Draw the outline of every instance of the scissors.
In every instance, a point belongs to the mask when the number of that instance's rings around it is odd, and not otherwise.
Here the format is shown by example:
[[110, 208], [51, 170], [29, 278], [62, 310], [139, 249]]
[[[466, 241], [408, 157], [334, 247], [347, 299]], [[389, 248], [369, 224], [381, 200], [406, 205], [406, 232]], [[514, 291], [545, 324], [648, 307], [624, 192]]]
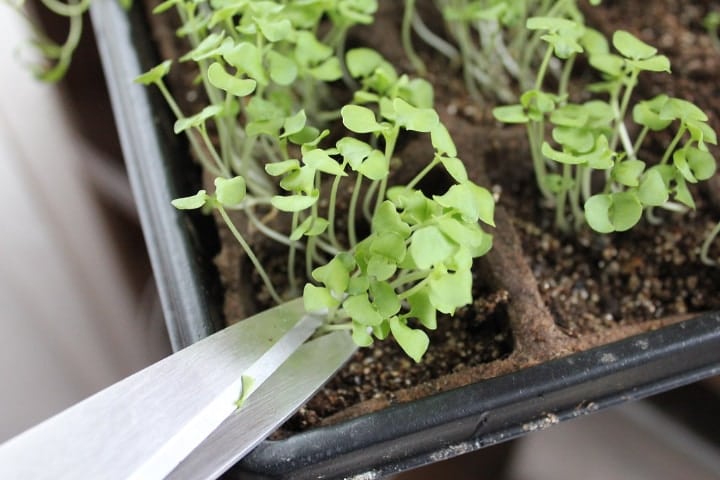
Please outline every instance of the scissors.
[[356, 346], [347, 332], [338, 331], [314, 337], [323, 317], [304, 313], [302, 298], [268, 310], [222, 330], [124, 379], [0, 445], [0, 479], [186, 479], [214, 479], [221, 475], [276, 429], [313, 395], [354, 353]]

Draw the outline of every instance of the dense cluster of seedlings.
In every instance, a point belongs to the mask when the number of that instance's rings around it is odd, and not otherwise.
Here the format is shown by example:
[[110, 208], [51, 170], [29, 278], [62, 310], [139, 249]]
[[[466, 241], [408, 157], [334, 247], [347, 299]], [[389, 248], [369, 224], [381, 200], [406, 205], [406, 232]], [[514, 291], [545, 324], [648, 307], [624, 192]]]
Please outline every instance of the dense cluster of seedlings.
[[[166, 0], [153, 10], [158, 14], [174, 9], [182, 22], [177, 32], [191, 47], [178, 61], [192, 63], [209, 105], [191, 116], [182, 111], [163, 81], [173, 64], [169, 59], [136, 79], [141, 83], [158, 87], [176, 117], [175, 132], [186, 134], [197, 159], [215, 179], [213, 192], [204, 191], [172, 201], [177, 208], [215, 210], [238, 241], [276, 303], [303, 294], [306, 310], [326, 313], [325, 329], [349, 329], [358, 344], [365, 346], [391, 335], [409, 356], [419, 362], [430, 342], [424, 329], [436, 329], [438, 312], [448, 314], [471, 302], [472, 261], [490, 250], [493, 237], [482, 228], [493, 225], [494, 201], [490, 192], [470, 181], [450, 134], [435, 112], [433, 86], [422, 77], [426, 67], [413, 47], [412, 33], [462, 69], [468, 92], [477, 99], [501, 104], [492, 111], [499, 121], [526, 125], [538, 190], [545, 204], [555, 209], [555, 226], [564, 233], [587, 226], [600, 233], [626, 231], [645, 217], [651, 222], [658, 222], [653, 209], [662, 208], [680, 212], [696, 207], [689, 185], [713, 177], [717, 165], [707, 146], [718, 142], [705, 113], [688, 101], [663, 95], [632, 103], [640, 74], [670, 72], [669, 59], [626, 31], [617, 31], [610, 40], [586, 25], [575, 0], [437, 0], [430, 2], [442, 15], [445, 32], [433, 32], [424, 22], [415, 0], [405, 0], [401, 36], [406, 53], [419, 78], [400, 73], [376, 51], [366, 48], [346, 49], [346, 39], [353, 26], [373, 23], [378, 0]], [[37, 44], [51, 61], [38, 75], [47, 80], [58, 80], [67, 68], [82, 28], [81, 16], [90, 1], [41, 0], [47, 8], [70, 19], [68, 39], [59, 46], [42, 37]], [[242, 211], [253, 227], [288, 248], [287, 289], [280, 292], [233, 221], [232, 211]], [[399, 138], [409, 132], [430, 137], [425, 166], [405, 185], [388, 184]], [[585, 86], [582, 103], [574, 102], [569, 87], [577, 59], [582, 56], [599, 81]], [[434, 169], [444, 170], [451, 183], [442, 194], [428, 195], [417, 187]], [[659, 159], [650, 159], [644, 143], [656, 132], [669, 132], [670, 139]], [[353, 97], [346, 105], [332, 102], [331, 85], [342, 81]], [[336, 213], [338, 193], [344, 183], [350, 194], [346, 219]], [[290, 231], [275, 230], [263, 218], [286, 214]], [[709, 264], [708, 247], [720, 230], [720, 223], [703, 243], [702, 258]], [[717, 43], [717, 15], [709, 14], [704, 23]], [[363, 219], [370, 228], [362, 239], [355, 225]]]
[[[327, 313], [327, 329], [349, 329], [360, 346], [392, 335], [408, 355], [419, 362], [429, 343], [423, 328], [436, 329], [438, 312], [449, 314], [471, 302], [472, 262], [491, 248], [492, 238], [480, 225], [493, 225], [494, 203], [490, 192], [470, 181], [450, 135], [433, 108], [433, 87], [425, 80], [402, 75], [377, 52], [363, 47], [345, 51], [345, 40], [349, 27], [372, 22], [377, 2], [314, 0], [299, 2], [220, 0], [206, 4], [169, 0], [156, 9], [178, 8], [184, 23], [180, 32], [195, 47], [180, 60], [196, 62], [211, 105], [189, 118], [175, 107], [177, 132], [186, 130], [205, 166], [217, 176], [214, 195], [202, 191], [173, 203], [179, 208], [216, 208], [245, 250], [276, 300], [299, 294], [302, 281], [306, 309]], [[501, 122], [526, 124], [538, 189], [545, 203], [555, 209], [556, 228], [565, 232], [587, 226], [600, 233], [630, 230], [644, 216], [656, 223], [655, 207], [681, 211], [696, 207], [688, 185], [711, 178], [717, 166], [706, 145], [718, 142], [705, 114], [692, 103], [664, 95], [632, 104], [639, 75], [644, 72], [671, 72], [668, 58], [627, 32], [617, 31], [611, 40], [585, 25], [576, 2], [436, 0], [435, 6], [442, 12], [450, 37], [431, 32], [418, 14], [415, 0], [406, 0], [401, 34], [408, 58], [421, 75], [425, 67], [411, 43], [411, 31], [462, 67], [469, 93], [505, 103], [492, 111]], [[225, 209], [241, 209], [260, 230], [288, 246], [289, 292], [278, 293]], [[429, 135], [432, 147], [425, 167], [405, 185], [387, 185], [398, 137], [407, 131]], [[576, 60], [582, 54], [600, 80], [586, 87], [590, 100], [578, 104], [570, 99], [569, 86]], [[291, 232], [288, 237], [264, 225], [252, 211], [259, 205], [290, 215]], [[434, 168], [443, 168], [454, 182], [444, 194], [427, 196], [416, 186]], [[657, 131], [670, 131], [672, 138], [658, 162], [651, 163], [642, 149], [647, 138]], [[343, 81], [353, 93], [352, 102], [339, 108], [321, 102], [330, 82]], [[352, 184], [347, 218], [339, 222], [334, 208], [341, 182]], [[161, 81], [170, 64], [164, 64], [139, 80], [158, 85], [172, 106], [174, 102]], [[305, 279], [297, 278], [294, 265], [301, 250], [305, 257]], [[358, 239], [356, 220], [364, 216], [370, 227], [369, 235]], [[212, 121], [219, 135], [219, 149], [209, 140], [206, 124]], [[330, 207], [322, 215], [318, 204], [324, 194]], [[703, 245], [703, 260], [712, 262], [706, 255], [713, 233]], [[331, 133], [322, 127], [339, 128], [338, 116], [345, 131]], [[328, 146], [326, 138], [341, 138]]]

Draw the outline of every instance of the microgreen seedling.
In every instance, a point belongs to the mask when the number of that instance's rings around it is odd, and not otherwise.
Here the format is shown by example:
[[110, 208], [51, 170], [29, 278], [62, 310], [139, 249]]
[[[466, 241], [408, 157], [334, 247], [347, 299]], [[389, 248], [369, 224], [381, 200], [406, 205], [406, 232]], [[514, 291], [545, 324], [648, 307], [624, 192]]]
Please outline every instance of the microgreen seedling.
[[[522, 95], [520, 104], [499, 107], [494, 110], [495, 117], [503, 122], [526, 124], [538, 186], [546, 200], [556, 210], [556, 226], [563, 231], [579, 228], [585, 221], [593, 230], [603, 233], [626, 231], [636, 225], [645, 213], [652, 219], [652, 209], [658, 207], [676, 210], [696, 207], [688, 185], [709, 179], [716, 172], [715, 160], [708, 151], [707, 144], [717, 144], [716, 133], [707, 125], [708, 118], [698, 107], [687, 101], [662, 95], [631, 105], [631, 99], [641, 73], [670, 73], [670, 61], [654, 48], [625, 31], [616, 31], [612, 39], [612, 46], [617, 53], [612, 52], [607, 41], [595, 31], [565, 19], [529, 18], [527, 28], [548, 31], [542, 38], [549, 45], [534, 88]], [[608, 100], [594, 99], [578, 105], [567, 100], [567, 84], [560, 81], [558, 94], [542, 91], [545, 68], [553, 55], [565, 62], [564, 68], [572, 67], [572, 61], [578, 54], [586, 54], [589, 63], [602, 77], [602, 81], [588, 87], [589, 93], [607, 94]], [[657, 165], [650, 165], [643, 158], [642, 146], [650, 133], [675, 130]], [[638, 127], [634, 139], [626, 125], [629, 115]], [[597, 191], [593, 191], [593, 178], [598, 179], [600, 172], [604, 185]], [[545, 122], [551, 123], [550, 138], [545, 138]]]
[[[306, 2], [304, 9], [299, 4], [267, 1], [224, 3], [201, 11], [193, 1], [169, 0], [155, 10], [177, 9], [184, 23], [178, 34], [187, 37], [193, 47], [179, 60], [195, 64], [211, 104], [190, 115], [182, 113], [163, 82], [171, 63], [166, 62], [138, 78], [138, 82], [159, 87], [177, 118], [174, 131], [187, 133], [202, 164], [217, 177], [213, 194], [204, 190], [172, 202], [177, 208], [215, 210], [244, 250], [276, 302], [303, 293], [306, 309], [327, 313], [326, 329], [347, 329], [360, 346], [391, 335], [409, 356], [419, 362], [430, 342], [424, 329], [436, 329], [438, 312], [448, 314], [471, 301], [472, 260], [488, 251], [493, 239], [479, 224], [493, 225], [494, 202], [490, 192], [470, 182], [451, 137], [433, 107], [433, 89], [427, 81], [402, 75], [374, 50], [362, 48], [344, 52], [345, 37], [350, 26], [370, 22], [378, 4], [373, 1]], [[288, 246], [288, 292], [278, 293], [250, 245], [235, 226], [231, 211], [241, 211], [258, 231]], [[406, 131], [428, 136], [432, 145], [426, 164], [407, 185], [389, 186], [389, 176], [399, 138]], [[333, 112], [322, 111], [321, 92], [345, 74], [347, 84], [356, 86], [353, 101]], [[444, 194], [427, 196], [416, 187], [435, 168], [445, 169], [453, 182]], [[274, 230], [255, 215], [255, 209], [289, 217], [289, 233]], [[345, 182], [351, 190], [347, 220], [340, 220], [336, 208], [338, 195]], [[340, 120], [333, 145], [326, 145], [330, 132], [315, 126], [334, 116]], [[303, 251], [307, 284], [302, 288], [295, 264]], [[331, 29], [323, 39], [316, 35], [321, 19], [330, 18]], [[371, 230], [361, 239], [355, 226], [365, 216]], [[217, 142], [211, 142], [211, 132], [217, 132]]]

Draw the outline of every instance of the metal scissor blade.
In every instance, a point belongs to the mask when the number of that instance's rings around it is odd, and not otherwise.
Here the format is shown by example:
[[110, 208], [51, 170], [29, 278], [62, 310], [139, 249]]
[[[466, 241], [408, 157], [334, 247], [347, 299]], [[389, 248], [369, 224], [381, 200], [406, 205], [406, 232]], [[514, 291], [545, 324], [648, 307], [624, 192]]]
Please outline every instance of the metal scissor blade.
[[12, 439], [0, 446], [0, 478], [66, 479], [97, 478], [120, 479], [135, 478], [150, 479], [163, 478], [219, 425], [236, 410], [235, 402], [241, 394], [243, 375], [252, 377], [253, 388], [258, 388], [315, 330], [322, 321], [318, 318], [303, 315], [302, 299], [269, 310], [223, 330], [115, 384]]
[[347, 361], [357, 348], [347, 332], [334, 332], [304, 344], [253, 394], [239, 410], [235, 412], [224, 422], [168, 476], [168, 480], [201, 479], [216, 479], [236, 463], [287, 419], [303, 404]]

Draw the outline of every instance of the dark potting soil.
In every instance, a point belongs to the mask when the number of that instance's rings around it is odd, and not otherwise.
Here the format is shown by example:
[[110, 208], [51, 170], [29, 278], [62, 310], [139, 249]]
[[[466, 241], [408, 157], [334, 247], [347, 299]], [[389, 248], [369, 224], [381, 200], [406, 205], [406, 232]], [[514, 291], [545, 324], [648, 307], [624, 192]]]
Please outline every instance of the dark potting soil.
[[[599, 236], [584, 230], [572, 236], [560, 235], [553, 226], [553, 212], [540, 205], [523, 128], [500, 126], [491, 117], [489, 106], [468, 97], [459, 72], [417, 41], [416, 46], [429, 68], [428, 79], [436, 86], [436, 108], [452, 135], [473, 179], [494, 191], [498, 201], [493, 251], [475, 263], [475, 301], [452, 316], [438, 319], [439, 330], [431, 333], [431, 345], [422, 362], [416, 365], [390, 340], [360, 350], [338, 374], [286, 424], [280, 435], [337, 421], [502, 374], [687, 318], [694, 313], [720, 309], [720, 269], [699, 262], [701, 240], [720, 218], [720, 181], [714, 180], [694, 191], [699, 208], [684, 215], [658, 213], [664, 222], [657, 226], [645, 221], [628, 233]], [[662, 92], [693, 101], [709, 114], [712, 127], [720, 131], [720, 85], [715, 78], [720, 69], [720, 52], [714, 50], [700, 23], [709, 8], [720, 8], [719, 2], [664, 1], [638, 3], [605, 1], [600, 8], [584, 8], [589, 24], [609, 35], [618, 28], [630, 30], [671, 58], [674, 75], [641, 75], [637, 98], [648, 98]], [[271, 304], [258, 276], [248, 265], [231, 235], [221, 226], [222, 250], [216, 260], [226, 292], [225, 315], [232, 322]], [[382, 2], [374, 26], [355, 29], [348, 46], [367, 45], [380, 51], [400, 70], [410, 71], [399, 37], [402, 2]], [[411, 135], [400, 144], [394, 182], [407, 180], [428, 161], [429, 143]], [[286, 277], [283, 251], [246, 227], [244, 232], [254, 240], [254, 248], [267, 265], [275, 264], [278, 282]], [[178, 45], [172, 29], [153, 16], [163, 56], [177, 56]], [[195, 91], [185, 95], [188, 112], [201, 109], [200, 94]], [[176, 87], [189, 84], [195, 73], [180, 71], [172, 81]], [[438, 177], [425, 188], [442, 191], [445, 179]], [[437, 15], [426, 19], [433, 28], [442, 28]], [[712, 249], [713, 257], [720, 257], [720, 246]], [[663, 137], [655, 140], [660, 152]], [[432, 6], [420, 6], [432, 14]]]

